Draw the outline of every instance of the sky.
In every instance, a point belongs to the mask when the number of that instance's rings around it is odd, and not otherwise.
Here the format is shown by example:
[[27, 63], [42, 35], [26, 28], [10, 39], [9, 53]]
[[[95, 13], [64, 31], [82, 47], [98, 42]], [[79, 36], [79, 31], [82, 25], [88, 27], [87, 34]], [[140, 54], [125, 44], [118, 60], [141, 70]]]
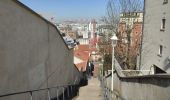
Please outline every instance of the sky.
[[105, 16], [107, 0], [18, 0], [21, 2], [26, 5], [30, 8], [34, 10], [35, 11], [48, 19], [52, 17], [57, 21], [69, 20], [80, 19], [93, 19], [102, 18], [100, 17]]

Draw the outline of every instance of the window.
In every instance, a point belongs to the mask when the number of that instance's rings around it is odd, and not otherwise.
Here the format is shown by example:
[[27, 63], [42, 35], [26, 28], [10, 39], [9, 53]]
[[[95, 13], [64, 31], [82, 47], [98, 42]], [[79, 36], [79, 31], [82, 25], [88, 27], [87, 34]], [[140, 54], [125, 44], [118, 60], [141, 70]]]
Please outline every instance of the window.
[[164, 31], [165, 29], [165, 25], [166, 19], [164, 17], [162, 20], [161, 27], [161, 31]]
[[159, 47], [159, 52], [158, 56], [162, 56], [163, 48], [163, 46], [161, 44]]
[[136, 16], [138, 16], [138, 13], [136, 13]]
[[163, 4], [167, 4], [168, 2], [168, 0], [163, 0]]

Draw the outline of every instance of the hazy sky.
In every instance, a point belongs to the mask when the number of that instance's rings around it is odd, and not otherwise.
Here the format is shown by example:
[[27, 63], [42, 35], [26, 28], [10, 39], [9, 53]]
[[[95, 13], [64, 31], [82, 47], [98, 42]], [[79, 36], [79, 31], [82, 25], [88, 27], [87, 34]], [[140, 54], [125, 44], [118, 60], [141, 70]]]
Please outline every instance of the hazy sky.
[[38, 13], [41, 14], [47, 18], [54, 17], [56, 21], [75, 19], [86, 18], [90, 19], [95, 18], [100, 18], [100, 17], [105, 15], [106, 7], [107, 0], [19, 0], [23, 3]]

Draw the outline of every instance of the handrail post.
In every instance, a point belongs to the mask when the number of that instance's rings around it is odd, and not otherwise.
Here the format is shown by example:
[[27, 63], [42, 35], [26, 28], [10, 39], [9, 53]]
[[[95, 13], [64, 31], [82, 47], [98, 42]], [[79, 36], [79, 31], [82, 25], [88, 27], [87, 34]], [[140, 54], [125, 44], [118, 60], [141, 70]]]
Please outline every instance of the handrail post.
[[58, 89], [57, 87], [57, 100], [59, 100]]
[[65, 88], [63, 86], [63, 100], [65, 100], [64, 90]]
[[48, 100], [51, 100], [50, 94], [50, 90], [48, 88]]
[[30, 94], [30, 100], [33, 100], [32, 93], [31, 91]]
[[73, 96], [72, 85], [71, 87], [71, 96]]
[[68, 98], [69, 96], [69, 85], [67, 88]]

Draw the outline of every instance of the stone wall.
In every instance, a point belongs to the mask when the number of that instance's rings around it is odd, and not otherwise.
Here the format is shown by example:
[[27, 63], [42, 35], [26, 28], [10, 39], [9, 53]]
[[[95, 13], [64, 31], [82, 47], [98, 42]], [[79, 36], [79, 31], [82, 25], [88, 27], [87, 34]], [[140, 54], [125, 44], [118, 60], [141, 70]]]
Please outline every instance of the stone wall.
[[133, 76], [129, 77], [123, 76], [120, 68], [122, 68], [116, 64], [116, 72], [114, 74], [114, 100], [170, 100], [170, 94], [169, 96], [170, 90], [170, 75], [156, 75], [138, 76]]

